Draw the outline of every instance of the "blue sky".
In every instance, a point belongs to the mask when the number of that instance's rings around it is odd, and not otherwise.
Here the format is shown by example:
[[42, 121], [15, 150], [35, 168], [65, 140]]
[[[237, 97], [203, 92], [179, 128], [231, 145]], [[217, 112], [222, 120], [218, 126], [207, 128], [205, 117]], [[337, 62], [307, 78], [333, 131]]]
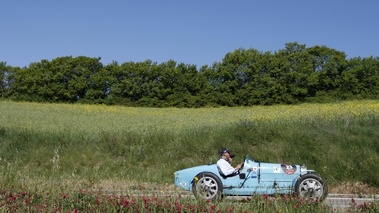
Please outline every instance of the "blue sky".
[[126, 0], [68, 0], [62, 1], [40, 0], [8, 0], [1, 3], [0, 22], [0, 60], [11, 66], [23, 67], [43, 59], [51, 60], [63, 56], [73, 56], [102, 57], [101, 62], [106, 65], [114, 61], [121, 63], [130, 61], [141, 62], [148, 59], [159, 63], [166, 62], [171, 59], [180, 63], [195, 64], [199, 68], [203, 65], [211, 65], [215, 62], [220, 62], [226, 54], [240, 48], [274, 52], [284, 48], [287, 42], [296, 42], [311, 47], [315, 45], [323, 45], [346, 53], [348, 58], [359, 57], [379, 56], [379, 12], [379, 0], [319, 0], [315, 1], [295, 0], [247, 0], [241, 1], [207, 0], [176, 1], [172, 0], [151, 1], [145, 0], [132, 1]]

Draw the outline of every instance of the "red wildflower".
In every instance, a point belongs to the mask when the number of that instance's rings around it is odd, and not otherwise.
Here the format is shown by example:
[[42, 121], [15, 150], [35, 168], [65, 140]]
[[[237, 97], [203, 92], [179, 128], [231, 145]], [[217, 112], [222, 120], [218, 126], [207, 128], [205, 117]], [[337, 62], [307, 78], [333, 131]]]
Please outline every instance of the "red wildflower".
[[180, 204], [177, 204], [176, 207], [178, 213], [182, 212], [183, 208], [184, 207]]
[[96, 198], [96, 204], [99, 205], [100, 205], [101, 202], [100, 202], [99, 198]]
[[129, 203], [127, 199], [128, 198], [124, 198], [124, 199], [121, 205], [125, 207], [128, 207]]

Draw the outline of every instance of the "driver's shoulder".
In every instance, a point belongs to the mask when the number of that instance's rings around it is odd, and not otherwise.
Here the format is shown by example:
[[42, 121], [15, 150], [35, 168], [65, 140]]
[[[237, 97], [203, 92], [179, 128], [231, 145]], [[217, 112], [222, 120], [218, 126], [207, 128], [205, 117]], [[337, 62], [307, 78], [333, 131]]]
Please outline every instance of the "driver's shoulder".
[[228, 162], [224, 159], [224, 158], [220, 158], [217, 162], [217, 164], [224, 164]]

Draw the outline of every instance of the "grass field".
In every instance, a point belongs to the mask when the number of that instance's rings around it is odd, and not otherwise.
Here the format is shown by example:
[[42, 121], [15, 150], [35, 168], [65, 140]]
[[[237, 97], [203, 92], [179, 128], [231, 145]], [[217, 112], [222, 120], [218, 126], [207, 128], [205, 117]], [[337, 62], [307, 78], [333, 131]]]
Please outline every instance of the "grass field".
[[[233, 150], [237, 155], [235, 162], [241, 161], [247, 153], [259, 161], [305, 164], [325, 178], [330, 188], [330, 193], [378, 193], [379, 181], [379, 101], [354, 101], [329, 104], [305, 104], [289, 106], [258, 106], [254, 107], [185, 109], [171, 108], [136, 108], [116, 106], [49, 104], [14, 102], [2, 100], [0, 104], [0, 212], [202, 212], [256, 212], [338, 212], [332, 207], [287, 196], [268, 198], [261, 195], [242, 202], [209, 203], [163, 194], [177, 190], [173, 185], [173, 172], [184, 168], [216, 161], [219, 157], [217, 152], [220, 147], [227, 147]], [[377, 202], [358, 205], [352, 201], [346, 212], [376, 212], [379, 208]], [[148, 190], [153, 196], [133, 196], [133, 190]], [[106, 195], [105, 191], [112, 191], [118, 193]]]
[[144, 134], [150, 132], [163, 131], [178, 132], [189, 129], [208, 127], [212, 128], [223, 126], [242, 121], [257, 122], [284, 122], [313, 121], [317, 120], [330, 121], [338, 119], [344, 119], [347, 123], [350, 118], [357, 118], [364, 117], [368, 115], [379, 115], [379, 101], [361, 101], [345, 102], [329, 104], [305, 104], [290, 106], [281, 105], [277, 106], [264, 106], [248, 107], [226, 108], [204, 108], [196, 109], [174, 108], [139, 108], [112, 106], [54, 104], [22, 103], [3, 101], [0, 104], [0, 115], [1, 127], [39, 133], [64, 133], [64, 131], [72, 132], [85, 135], [96, 134], [103, 131], [108, 131], [114, 133], [121, 132], [135, 132]]
[[97, 185], [123, 187], [127, 184], [140, 187], [140, 183], [172, 185], [173, 172], [183, 168], [216, 161], [218, 157], [217, 150], [222, 147], [227, 147], [235, 151], [238, 162], [247, 153], [261, 161], [292, 163], [304, 163], [325, 177], [332, 188], [346, 183], [379, 186], [379, 101], [355, 101], [325, 104], [312, 104], [224, 108], [202, 108], [198, 109], [172, 108], [138, 108], [115, 106], [89, 105], [45, 104], [4, 101], [0, 101], [0, 182], [9, 185], [22, 185], [44, 183], [48, 180], [54, 183], [58, 182], [65, 187], [75, 182], [82, 186], [93, 186]]

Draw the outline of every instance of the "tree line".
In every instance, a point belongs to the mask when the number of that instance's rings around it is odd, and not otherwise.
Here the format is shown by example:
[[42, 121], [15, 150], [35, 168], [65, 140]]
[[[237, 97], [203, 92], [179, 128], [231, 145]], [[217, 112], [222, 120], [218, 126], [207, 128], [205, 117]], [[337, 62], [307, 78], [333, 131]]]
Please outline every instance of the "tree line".
[[225, 55], [221, 62], [216, 62], [211, 66], [205, 65], [199, 68], [194, 65], [179, 63], [172, 60], [162, 63], [153, 62], [149, 60], [141, 62], [125, 62], [121, 64], [115, 61], [104, 66], [100, 61], [101, 58], [91, 58], [83, 56], [76, 57], [68, 56], [32, 63], [27, 67], [11, 67], [4, 62], [0, 62], [0, 97], [4, 99], [39, 102], [109, 104], [132, 106], [157, 107], [193, 107], [216, 106], [242, 106], [284, 104], [354, 99], [374, 99], [379, 97], [379, 58], [373, 56], [364, 58], [358, 57], [347, 59], [346, 53], [323, 46], [315, 46], [308, 48], [303, 44], [292, 42], [285, 44], [284, 48], [274, 52], [264, 52], [253, 49], [238, 49]]

